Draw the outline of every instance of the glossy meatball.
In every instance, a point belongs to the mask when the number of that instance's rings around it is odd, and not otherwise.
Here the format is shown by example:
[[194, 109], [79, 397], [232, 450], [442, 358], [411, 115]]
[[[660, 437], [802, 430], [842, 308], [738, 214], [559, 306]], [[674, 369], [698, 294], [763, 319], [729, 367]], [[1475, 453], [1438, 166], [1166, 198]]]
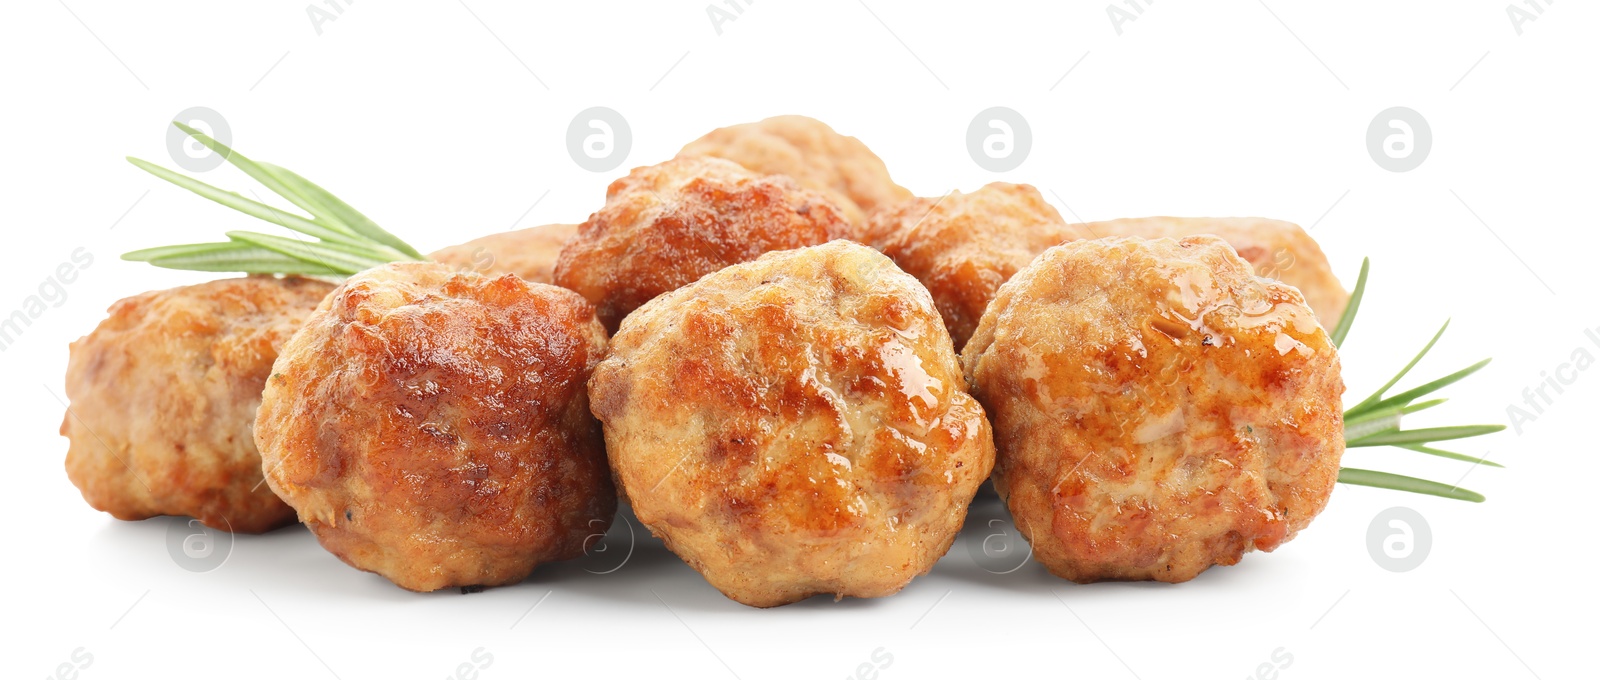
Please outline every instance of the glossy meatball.
[[624, 316], [651, 299], [729, 265], [752, 260], [766, 252], [818, 244], [851, 235], [851, 229], [835, 205], [817, 192], [802, 189], [788, 177], [757, 174], [729, 161], [712, 158], [684, 158], [637, 169], [609, 186], [606, 204], [581, 226], [578, 234], [561, 252], [555, 272], [556, 284], [577, 291], [597, 307], [599, 318], [613, 333]]
[[1086, 231], [1071, 228], [1032, 186], [994, 182], [971, 193], [952, 192], [944, 196], [912, 199], [875, 214], [864, 232], [862, 241], [880, 250], [927, 287], [936, 303], [958, 351], [963, 348], [999, 286], [1046, 248], [1070, 239], [1090, 236]]
[[879, 253], [856, 243], [837, 242], [766, 255], [754, 262], [730, 267], [647, 304], [626, 320], [589, 384], [593, 411], [604, 423], [607, 448], [617, 478], [640, 521], [725, 595], [747, 605], [770, 608], [816, 594], [874, 598], [896, 593], [946, 552], [964, 520], [969, 503], [993, 465], [993, 442], [983, 411], [967, 393], [952, 349], [927, 292]]
[[1224, 241], [1204, 235], [1175, 240], [1113, 239], [1076, 241], [1049, 249], [1003, 287], [963, 353], [963, 366], [973, 390], [993, 418], [998, 456], [993, 480], [1038, 559], [1056, 575], [1079, 582], [1113, 579], [1187, 581], [1214, 564], [1233, 565], [1249, 550], [1272, 550], [1295, 535], [1322, 510], [1336, 480], [1343, 448], [1340, 364], [1335, 349], [1295, 288], [1256, 276]]
[[448, 265], [456, 271], [468, 271], [486, 275], [513, 274], [529, 282], [549, 284], [553, 282], [553, 272], [560, 250], [576, 233], [578, 225], [564, 224], [550, 224], [489, 235], [437, 251], [429, 255], [430, 259]]
[[146, 293], [116, 302], [94, 332], [71, 344], [65, 387], [71, 403], [60, 430], [70, 441], [66, 462], [68, 476], [90, 505], [126, 521], [161, 515], [191, 516], [216, 529], [255, 533], [293, 522], [294, 514], [262, 481], [261, 462], [251, 432], [263, 387], [281, 347], [333, 286], [310, 279], [252, 276]]
[[1146, 238], [1181, 237], [1208, 234], [1217, 236], [1228, 242], [1241, 257], [1252, 264], [1257, 275], [1278, 280], [1298, 288], [1325, 328], [1331, 328], [1337, 323], [1350, 297], [1333, 273], [1326, 257], [1314, 239], [1297, 225], [1284, 221], [1253, 217], [1217, 217], [1195, 218], [1171, 217], [1147, 217], [1122, 219], [1076, 225], [1100, 237], [1137, 236]]
[[282, 350], [264, 394], [255, 432], [270, 486], [297, 511], [325, 548], [354, 567], [381, 574], [407, 590], [428, 591], [449, 587], [502, 585], [522, 580], [540, 563], [581, 555], [587, 538], [603, 534], [615, 511], [616, 495], [607, 471], [598, 424], [590, 415], [584, 385], [606, 342], [591, 306], [572, 292], [506, 275], [493, 278], [455, 271], [436, 263], [385, 264], [352, 277], [333, 292]]
[[893, 182], [885, 165], [867, 146], [855, 138], [841, 135], [822, 122], [808, 117], [788, 115], [718, 129], [686, 145], [679, 153], [679, 157], [708, 156], [731, 160], [759, 173], [788, 175], [799, 182], [801, 186], [822, 192], [843, 208], [846, 217], [853, 223], [861, 223], [866, 216], [895, 203], [911, 198], [911, 193]]

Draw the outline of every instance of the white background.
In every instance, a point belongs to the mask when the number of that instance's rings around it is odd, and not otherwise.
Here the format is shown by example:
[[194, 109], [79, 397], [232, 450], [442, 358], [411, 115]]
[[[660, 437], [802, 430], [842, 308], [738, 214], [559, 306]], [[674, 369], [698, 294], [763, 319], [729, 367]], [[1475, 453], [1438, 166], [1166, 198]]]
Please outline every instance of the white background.
[[[1412, 425], [1507, 421], [1507, 408], [1581, 347], [1600, 357], [1583, 329], [1600, 327], [1596, 298], [1597, 10], [1592, 3], [1558, 2], [1515, 29], [1503, 0], [1320, 3], [1287, 1], [1158, 2], [1115, 30], [1104, 3], [758, 2], [715, 31], [703, 0], [649, 3], [359, 2], [316, 30], [302, 1], [240, 3], [19, 0], [0, 9], [0, 192], [10, 264], [0, 270], [0, 314], [10, 315], [80, 246], [94, 262], [4, 353], [5, 515], [2, 663], [9, 677], [46, 677], [80, 647], [94, 658], [78, 677], [448, 677], [480, 647], [494, 658], [478, 677], [849, 677], [879, 649], [881, 679], [999, 675], [1116, 678], [1249, 677], [1280, 648], [1293, 659], [1278, 677], [1570, 677], [1592, 662], [1595, 551], [1590, 500], [1599, 466], [1593, 430], [1600, 371], [1585, 371], [1533, 422], [1465, 445], [1508, 465], [1500, 471], [1383, 448], [1350, 452], [1345, 463], [1456, 481], [1490, 496], [1480, 505], [1341, 486], [1322, 516], [1293, 543], [1183, 584], [1067, 584], [1032, 564], [1000, 576], [978, 568], [966, 546], [984, 538], [976, 520], [935, 571], [889, 599], [835, 603], [823, 597], [765, 612], [729, 602], [647, 536], [620, 570], [596, 576], [573, 564], [543, 568], [524, 584], [473, 594], [412, 594], [339, 563], [299, 527], [237, 541], [224, 567], [199, 575], [179, 568], [165, 547], [169, 518], [124, 524], [88, 508], [64, 475], [59, 396], [69, 341], [90, 331], [116, 298], [210, 278], [117, 260], [128, 249], [217, 238], [252, 221], [144, 175], [121, 159], [130, 154], [169, 165], [163, 125], [180, 110], [203, 105], [224, 113], [242, 152], [288, 166], [325, 185], [425, 251], [499, 230], [585, 218], [625, 168], [659, 161], [710, 128], [785, 113], [810, 114], [871, 145], [902, 184], [925, 196], [1001, 179], [1035, 184], [1069, 217], [1262, 214], [1308, 225], [1348, 286], [1364, 255], [1374, 258], [1372, 287], [1343, 359], [1352, 402], [1377, 386], [1449, 316], [1452, 330], [1417, 373], [1424, 380], [1493, 355], [1489, 369], [1447, 391], [1453, 402]], [[1020, 169], [998, 176], [978, 168], [964, 148], [967, 123], [988, 106], [1014, 107], [1032, 123], [1034, 146]], [[588, 106], [610, 106], [628, 118], [635, 141], [622, 170], [597, 174], [580, 169], [564, 150], [567, 123]], [[1381, 170], [1365, 150], [1367, 124], [1391, 105], [1421, 111], [1434, 132], [1431, 156], [1407, 174]], [[1432, 552], [1414, 572], [1386, 572], [1367, 551], [1368, 523], [1396, 504], [1421, 512], [1432, 531]], [[241, 192], [253, 185], [227, 167], [203, 178]]]

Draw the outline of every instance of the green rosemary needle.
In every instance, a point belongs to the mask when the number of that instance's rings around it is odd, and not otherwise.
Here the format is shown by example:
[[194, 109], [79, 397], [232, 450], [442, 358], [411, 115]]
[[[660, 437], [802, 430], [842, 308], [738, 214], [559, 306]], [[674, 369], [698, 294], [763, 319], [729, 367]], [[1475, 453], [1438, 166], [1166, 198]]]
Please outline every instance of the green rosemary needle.
[[[1504, 467], [1492, 461], [1427, 446], [1435, 442], [1471, 438], [1504, 430], [1505, 425], [1472, 425], [1411, 429], [1401, 429], [1402, 416], [1443, 404], [1446, 399], [1417, 400], [1465, 378], [1488, 364], [1486, 359], [1454, 373], [1392, 396], [1385, 396], [1435, 345], [1449, 325], [1447, 320], [1418, 354], [1387, 382], [1344, 414], [1346, 448], [1391, 446], [1429, 455], [1494, 467]], [[1374, 487], [1476, 502], [1486, 500], [1483, 495], [1457, 486], [1385, 472], [1354, 468], [1341, 468], [1338, 479], [1342, 483]], [[1365, 290], [1370, 262], [1364, 259], [1350, 302], [1330, 336], [1336, 345], [1341, 345], [1352, 325]]]
[[425, 259], [418, 251], [318, 185], [285, 168], [253, 160], [184, 123], [174, 122], [175, 126], [284, 199], [308, 213], [310, 217], [291, 213], [213, 186], [138, 158], [128, 157], [129, 162], [155, 176], [222, 205], [312, 238], [286, 237], [248, 231], [227, 231], [229, 241], [148, 248], [123, 254], [123, 260], [147, 262], [158, 267], [198, 271], [312, 275], [337, 277], [350, 275], [387, 262]]

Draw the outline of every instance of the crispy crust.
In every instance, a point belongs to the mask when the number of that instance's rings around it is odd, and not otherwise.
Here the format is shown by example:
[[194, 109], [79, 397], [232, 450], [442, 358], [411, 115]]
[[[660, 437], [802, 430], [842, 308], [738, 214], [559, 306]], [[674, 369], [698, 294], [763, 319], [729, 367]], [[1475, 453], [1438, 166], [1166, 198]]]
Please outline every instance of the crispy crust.
[[71, 441], [66, 461], [67, 474], [91, 506], [127, 521], [161, 515], [192, 516], [211, 528], [256, 534], [293, 521], [294, 512], [261, 483], [261, 463], [251, 432], [263, 386], [283, 344], [333, 286], [309, 279], [252, 276], [146, 293], [116, 302], [94, 332], [72, 343], [65, 384], [71, 405], [59, 431]]
[[755, 262], [735, 265], [652, 301], [627, 319], [590, 382], [592, 410], [603, 422], [614, 473], [640, 520], [726, 596], [745, 604], [769, 608], [821, 593], [876, 598], [897, 592], [945, 553], [962, 525], [970, 500], [993, 466], [993, 444], [981, 407], [966, 394], [956, 359], [927, 292], [884, 257], [865, 246], [839, 241], [819, 246], [765, 255]]
[[606, 341], [590, 305], [569, 291], [507, 275], [491, 278], [455, 272], [437, 263], [390, 264], [359, 273], [335, 290], [284, 348], [265, 390], [255, 432], [270, 486], [296, 510], [324, 547], [354, 567], [378, 573], [409, 590], [515, 583], [540, 563], [581, 555], [588, 537], [604, 533], [615, 511], [616, 495], [606, 468], [598, 424], [590, 417], [584, 385]]
[[637, 169], [609, 186], [606, 205], [581, 226], [578, 234], [561, 252], [555, 272], [555, 283], [580, 293], [597, 307], [599, 317], [608, 330], [615, 331], [624, 316], [651, 299], [729, 265], [752, 260], [766, 252], [818, 244], [851, 235], [852, 230], [835, 205], [819, 193], [802, 189], [787, 177], [756, 174], [732, 162], [713, 158], [684, 158]]
[[876, 211], [912, 197], [911, 193], [893, 182], [885, 165], [867, 146], [855, 138], [841, 135], [820, 121], [802, 116], [788, 115], [717, 129], [683, 147], [678, 157], [707, 156], [730, 160], [758, 173], [792, 176], [802, 187], [822, 192], [839, 205], [850, 222], [859, 224]]
[[977, 397], [993, 417], [998, 455], [994, 481], [1039, 560], [1060, 577], [1082, 582], [1108, 579], [1187, 581], [1214, 564], [1233, 565], [1249, 550], [1272, 550], [1304, 528], [1324, 506], [1336, 480], [1343, 444], [1339, 356], [1295, 288], [1253, 276], [1250, 267], [1222, 240], [1204, 236], [1174, 240], [1114, 239], [1077, 241], [1049, 249], [1004, 285], [963, 354], [963, 367]]
[[942, 197], [915, 198], [875, 214], [864, 231], [863, 241], [890, 256], [900, 268], [917, 278], [931, 292], [958, 351], [962, 350], [999, 286], [1046, 248], [1070, 239], [1088, 236], [1088, 232], [1072, 230], [1033, 186], [993, 182], [971, 193], [952, 192]]
[[534, 227], [489, 235], [437, 251], [429, 255], [430, 259], [447, 265], [457, 271], [469, 271], [487, 275], [514, 274], [528, 282], [553, 284], [553, 272], [560, 249], [577, 233], [578, 225], [568, 224], [548, 224]]
[[1298, 289], [1323, 325], [1331, 328], [1340, 318], [1350, 297], [1333, 273], [1326, 257], [1316, 242], [1299, 226], [1289, 222], [1256, 217], [1147, 217], [1122, 219], [1076, 225], [1097, 235], [1107, 237], [1125, 236], [1180, 238], [1211, 233], [1228, 242], [1242, 258], [1251, 263], [1258, 276], [1277, 279]]

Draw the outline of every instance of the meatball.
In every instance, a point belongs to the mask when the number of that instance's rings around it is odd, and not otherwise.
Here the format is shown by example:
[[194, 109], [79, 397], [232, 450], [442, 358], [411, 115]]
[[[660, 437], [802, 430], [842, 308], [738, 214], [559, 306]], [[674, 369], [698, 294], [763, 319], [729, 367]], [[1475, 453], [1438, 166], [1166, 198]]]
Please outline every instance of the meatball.
[[457, 271], [470, 271], [486, 275], [514, 274], [528, 282], [552, 284], [555, 263], [561, 249], [577, 232], [577, 224], [549, 224], [529, 228], [493, 234], [439, 250], [429, 256], [432, 260], [449, 265]]
[[875, 214], [863, 232], [863, 241], [890, 256], [898, 266], [921, 281], [933, 296], [957, 350], [962, 349], [999, 286], [1046, 248], [1070, 239], [1090, 236], [1088, 232], [1071, 228], [1032, 186], [993, 182], [972, 193], [953, 192], [938, 198], [915, 198]]
[[616, 495], [606, 467], [599, 425], [589, 413], [584, 384], [603, 351], [606, 337], [589, 304], [570, 291], [505, 275], [493, 278], [454, 271], [438, 263], [387, 264], [353, 276], [330, 294], [285, 346], [266, 385], [255, 429], [269, 484], [295, 510], [325, 548], [353, 567], [380, 574], [409, 591], [510, 584], [525, 578], [539, 563], [580, 556], [587, 538], [604, 534], [615, 512]]
[[1146, 238], [1181, 237], [1208, 234], [1217, 236], [1228, 242], [1241, 257], [1252, 264], [1257, 275], [1278, 280], [1298, 288], [1323, 325], [1330, 328], [1338, 322], [1350, 297], [1333, 273], [1326, 257], [1316, 242], [1299, 226], [1289, 222], [1256, 217], [1190, 218], [1174, 217], [1149, 217], [1121, 219], [1077, 225], [1100, 237], [1137, 236]]
[[555, 283], [581, 294], [598, 308], [599, 318], [612, 333], [626, 315], [645, 302], [731, 264], [752, 260], [766, 252], [819, 244], [852, 234], [838, 207], [818, 192], [802, 189], [789, 177], [757, 174], [729, 161], [711, 158], [684, 158], [637, 169], [609, 186], [606, 205], [590, 217], [561, 252], [555, 271]]
[[678, 157], [707, 156], [731, 160], [759, 173], [788, 175], [807, 188], [822, 192], [842, 208], [847, 219], [858, 224], [867, 216], [885, 207], [911, 198], [911, 193], [893, 182], [885, 165], [868, 147], [855, 138], [841, 135], [822, 122], [808, 117], [789, 115], [717, 129], [683, 147]]
[[877, 597], [893, 594], [931, 567], [950, 547], [978, 487], [992, 470], [994, 450], [989, 425], [980, 406], [967, 394], [954, 353], [927, 292], [883, 255], [856, 243], [840, 242], [771, 254], [720, 271], [645, 305], [626, 320], [590, 382], [591, 407], [602, 422], [614, 472], [638, 519], [725, 595], [747, 605], [770, 608], [814, 595]]
[[1076, 241], [1049, 249], [1002, 287], [962, 355], [963, 367], [973, 391], [993, 418], [997, 450], [994, 483], [1040, 562], [1060, 577], [1083, 583], [1106, 579], [1183, 582], [1215, 564], [1232, 565], [1251, 549], [1271, 551], [1308, 525], [1324, 506], [1336, 480], [1343, 449], [1340, 358], [1294, 287], [1260, 277], [1220, 238], [1201, 236], [1177, 240], [1132, 238]]
[[162, 515], [190, 516], [215, 529], [253, 533], [266, 531], [293, 521], [294, 513], [262, 481], [261, 461], [251, 431], [262, 390], [281, 347], [333, 286], [311, 279], [252, 276], [146, 293], [116, 302], [94, 332], [71, 344], [65, 387], [70, 405], [59, 432], [71, 440], [65, 464], [68, 476], [91, 506], [126, 521]]

